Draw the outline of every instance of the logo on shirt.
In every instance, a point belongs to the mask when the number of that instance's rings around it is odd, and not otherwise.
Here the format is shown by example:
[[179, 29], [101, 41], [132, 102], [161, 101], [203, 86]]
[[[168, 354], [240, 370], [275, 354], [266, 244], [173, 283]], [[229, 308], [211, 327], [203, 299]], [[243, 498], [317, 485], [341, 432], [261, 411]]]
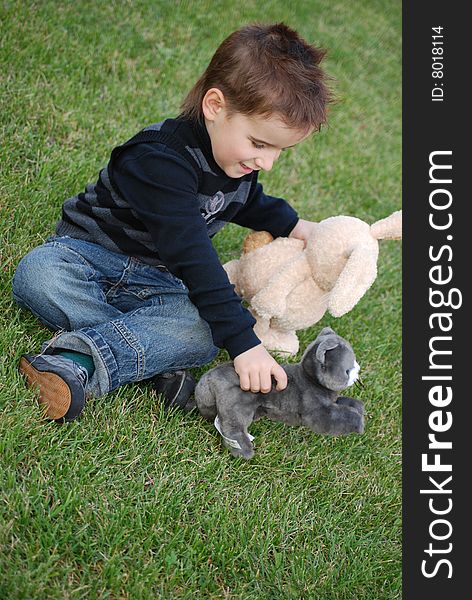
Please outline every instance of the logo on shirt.
[[214, 220], [216, 214], [224, 208], [225, 201], [225, 197], [222, 191], [218, 191], [214, 196], [206, 201], [202, 209], [202, 215], [205, 220], [207, 224]]

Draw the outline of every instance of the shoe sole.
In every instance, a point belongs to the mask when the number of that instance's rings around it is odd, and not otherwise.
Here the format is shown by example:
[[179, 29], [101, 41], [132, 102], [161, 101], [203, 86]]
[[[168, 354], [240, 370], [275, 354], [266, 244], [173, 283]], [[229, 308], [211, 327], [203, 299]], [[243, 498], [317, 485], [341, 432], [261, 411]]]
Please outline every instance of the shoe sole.
[[43, 372], [37, 369], [24, 357], [21, 357], [19, 365], [19, 370], [26, 378], [29, 386], [39, 388], [40, 392], [39, 403], [44, 405], [44, 415], [51, 419], [62, 419], [68, 412], [71, 404], [72, 396], [71, 390], [67, 383], [57, 374], [50, 372]]

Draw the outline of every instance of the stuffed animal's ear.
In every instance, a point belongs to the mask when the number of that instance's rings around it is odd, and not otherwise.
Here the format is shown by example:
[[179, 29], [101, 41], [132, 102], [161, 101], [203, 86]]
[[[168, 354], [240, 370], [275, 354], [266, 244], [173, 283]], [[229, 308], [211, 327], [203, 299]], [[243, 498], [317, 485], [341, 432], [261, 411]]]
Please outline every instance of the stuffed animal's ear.
[[373, 247], [370, 245], [358, 245], [352, 252], [343, 270], [340, 274], [335, 285], [331, 291], [328, 301], [328, 309], [333, 316], [338, 317], [342, 316], [353, 308], [371, 286], [375, 279], [377, 274], [377, 269], [378, 247]]
[[269, 232], [265, 231], [254, 231], [247, 235], [244, 241], [242, 251], [244, 255], [263, 246], [268, 244], [274, 240], [274, 238]]
[[321, 342], [317, 348], [315, 353], [316, 358], [321, 364], [325, 364], [325, 356], [326, 352], [335, 348], [339, 345], [336, 339], [329, 339]]
[[331, 334], [335, 335], [335, 331], [330, 327], [324, 327], [320, 332], [318, 335], [319, 336], [323, 336]]

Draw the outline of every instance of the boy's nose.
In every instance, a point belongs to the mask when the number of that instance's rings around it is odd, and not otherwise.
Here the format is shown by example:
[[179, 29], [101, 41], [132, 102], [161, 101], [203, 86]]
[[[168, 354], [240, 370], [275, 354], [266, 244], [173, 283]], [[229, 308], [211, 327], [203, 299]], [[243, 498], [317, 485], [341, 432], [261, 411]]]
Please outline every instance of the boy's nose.
[[259, 158], [255, 159], [256, 168], [266, 171], [270, 171], [273, 165], [273, 160], [266, 158]]
[[262, 157], [255, 158], [255, 163], [257, 168], [266, 171], [270, 171], [272, 168], [274, 163], [280, 155], [281, 151], [279, 150], [274, 150], [271, 154], [267, 154]]

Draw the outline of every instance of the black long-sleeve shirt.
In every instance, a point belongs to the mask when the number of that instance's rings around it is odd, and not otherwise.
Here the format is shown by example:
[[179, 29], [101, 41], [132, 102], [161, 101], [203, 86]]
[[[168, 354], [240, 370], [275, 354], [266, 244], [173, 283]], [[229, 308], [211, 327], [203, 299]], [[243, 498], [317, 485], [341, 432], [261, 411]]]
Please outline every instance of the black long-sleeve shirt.
[[56, 233], [93, 241], [111, 250], [135, 257], [150, 264], [163, 265], [176, 276], [183, 280], [189, 290], [189, 296], [201, 315], [210, 325], [215, 345], [226, 348], [232, 358], [260, 343], [252, 328], [255, 322], [251, 314], [243, 307], [220, 262], [210, 239], [227, 223], [231, 222], [258, 230], [269, 230], [275, 237], [288, 235], [298, 220], [296, 212], [282, 199], [265, 195], [255, 172], [240, 178], [229, 178], [214, 160], [209, 136], [204, 125], [177, 118], [150, 126], [126, 143], [114, 149], [107, 167], [101, 171], [97, 183], [88, 185], [86, 191], [66, 201], [63, 206], [62, 220], [57, 224]]

